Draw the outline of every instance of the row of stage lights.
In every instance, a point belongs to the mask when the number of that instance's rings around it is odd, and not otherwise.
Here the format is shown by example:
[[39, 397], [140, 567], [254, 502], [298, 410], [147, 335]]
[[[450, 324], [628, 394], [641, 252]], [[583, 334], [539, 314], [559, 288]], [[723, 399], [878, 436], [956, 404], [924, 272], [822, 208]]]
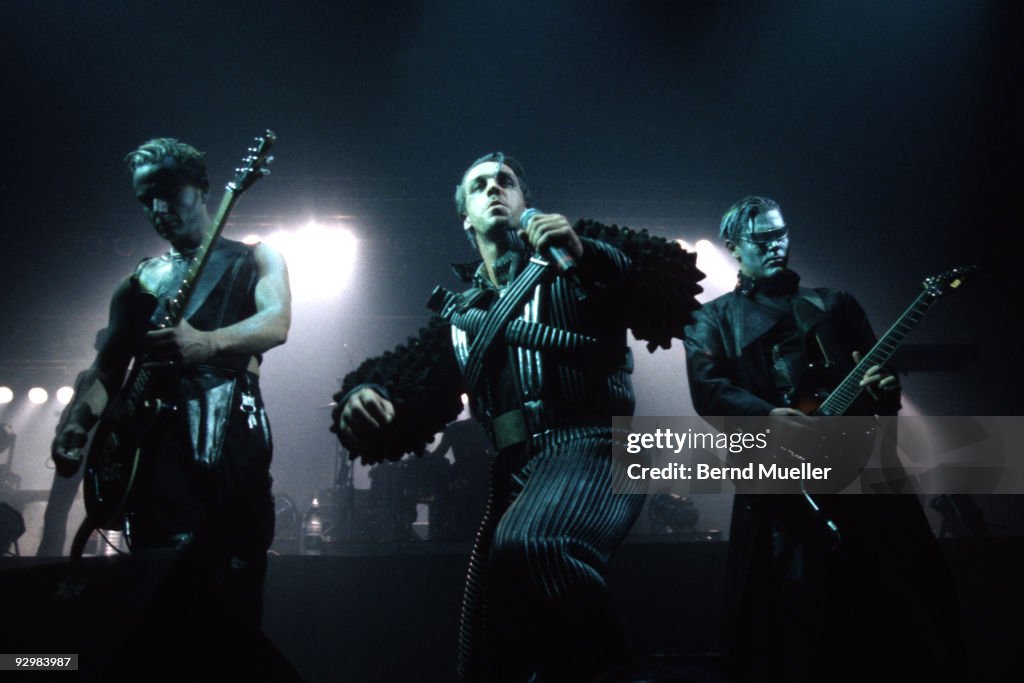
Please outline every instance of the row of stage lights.
[[[27, 391], [27, 397], [30, 403], [38, 405], [47, 403], [50, 399], [50, 392], [41, 387], [33, 387]], [[62, 405], [67, 405], [72, 399], [74, 395], [74, 389], [69, 386], [63, 386], [55, 391], [55, 398], [58, 403]], [[10, 387], [4, 386], [0, 386], [0, 405], [13, 403], [15, 397], [15, 393]]]

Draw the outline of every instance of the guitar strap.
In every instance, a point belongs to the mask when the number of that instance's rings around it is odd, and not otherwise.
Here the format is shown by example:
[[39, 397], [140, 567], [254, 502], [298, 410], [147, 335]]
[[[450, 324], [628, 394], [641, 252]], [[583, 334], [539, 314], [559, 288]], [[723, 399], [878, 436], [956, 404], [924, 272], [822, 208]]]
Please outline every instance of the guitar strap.
[[[182, 316], [186, 320], [191, 318], [204, 304], [230, 267], [234, 263], [237, 271], [239, 264], [238, 254], [235, 250], [226, 248], [219, 239], [209, 254], [205, 268], [199, 280], [195, 283], [187, 305]], [[167, 299], [160, 299], [150, 319], [151, 327], [158, 327], [167, 315]], [[174, 275], [179, 281], [183, 279], [187, 267]]]
[[241, 266], [241, 255], [236, 250], [227, 248], [222, 240], [218, 239], [217, 243], [213, 248], [201, 277], [194, 287], [193, 292], [183, 314], [183, 319], [188, 320], [200, 309], [220, 282], [230, 267], [235, 275]]

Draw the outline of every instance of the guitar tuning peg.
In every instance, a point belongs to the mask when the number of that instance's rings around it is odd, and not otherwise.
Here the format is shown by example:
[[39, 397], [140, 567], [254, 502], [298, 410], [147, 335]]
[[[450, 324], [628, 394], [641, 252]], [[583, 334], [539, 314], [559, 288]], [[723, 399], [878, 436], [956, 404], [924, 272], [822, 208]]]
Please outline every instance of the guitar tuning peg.
[[268, 155], [265, 160], [263, 164], [268, 165], [274, 161], [275, 157], [272, 155]]
[[262, 168], [261, 167], [260, 172], [262, 176], [267, 176], [271, 174], [270, 170], [266, 168]]

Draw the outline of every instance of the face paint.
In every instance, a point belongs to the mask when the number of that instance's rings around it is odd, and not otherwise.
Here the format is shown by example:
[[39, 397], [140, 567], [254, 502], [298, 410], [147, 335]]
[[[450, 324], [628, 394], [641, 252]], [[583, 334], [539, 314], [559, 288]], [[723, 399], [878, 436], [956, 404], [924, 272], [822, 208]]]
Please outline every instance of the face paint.
[[188, 182], [187, 178], [175, 167], [163, 163], [140, 166], [133, 173], [133, 187], [136, 197], [140, 201], [149, 220], [159, 235], [180, 249], [190, 248], [199, 245], [209, 219], [206, 215], [202, 189]]

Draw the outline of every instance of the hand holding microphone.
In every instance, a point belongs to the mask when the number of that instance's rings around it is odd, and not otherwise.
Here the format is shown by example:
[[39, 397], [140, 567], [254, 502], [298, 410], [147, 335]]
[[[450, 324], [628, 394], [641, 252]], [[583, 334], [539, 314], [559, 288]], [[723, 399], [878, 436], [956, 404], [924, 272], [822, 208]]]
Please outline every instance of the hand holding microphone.
[[[535, 208], [528, 208], [520, 215], [520, 225], [529, 242], [552, 262], [560, 273], [568, 279], [573, 285], [577, 299], [582, 300], [586, 298], [586, 294], [579, 277], [577, 263], [572, 251], [582, 254], [582, 245], [572, 228], [562, 216], [556, 216], [564, 225], [560, 227], [556, 227], [550, 232], [538, 236], [535, 231], [531, 236], [531, 229], [535, 220], [544, 213]], [[564, 241], [569, 247], [549, 244], [537, 244], [547, 242], [544, 237], [556, 234], [561, 231], [565, 236]]]
[[[575, 273], [577, 269], [576, 260], [570, 251], [563, 246], [547, 245], [540, 246], [531, 239], [529, 234], [534, 220], [543, 213], [535, 208], [528, 208], [521, 214], [520, 224], [531, 244], [540, 251], [554, 263], [561, 274], [568, 275]], [[571, 233], [571, 237], [578, 245], [578, 239], [566, 221], [565, 230]], [[580, 245], [579, 250], [583, 250]]]

